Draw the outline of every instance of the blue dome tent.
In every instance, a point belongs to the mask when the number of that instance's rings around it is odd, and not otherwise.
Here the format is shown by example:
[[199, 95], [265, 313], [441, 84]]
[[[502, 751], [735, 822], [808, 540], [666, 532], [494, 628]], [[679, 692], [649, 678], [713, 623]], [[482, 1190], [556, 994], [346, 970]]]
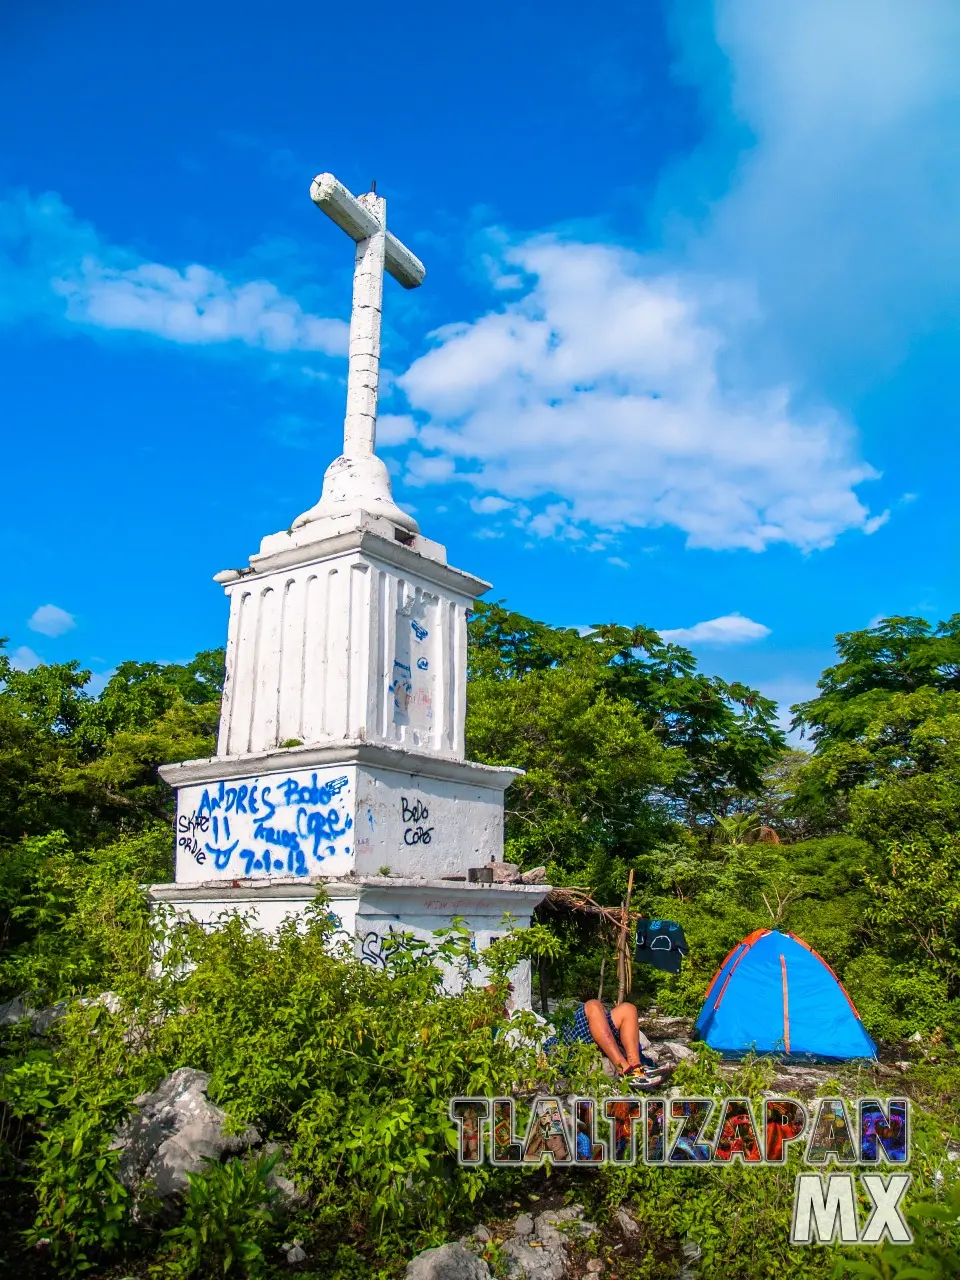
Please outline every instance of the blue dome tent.
[[763, 929], [753, 932], [731, 951], [712, 981], [696, 1024], [695, 1037], [727, 1056], [740, 1056], [752, 1050], [760, 1054], [776, 1054], [788, 1060], [841, 1060], [876, 1057], [876, 1047], [842, 985], [827, 963], [800, 938], [774, 930]]

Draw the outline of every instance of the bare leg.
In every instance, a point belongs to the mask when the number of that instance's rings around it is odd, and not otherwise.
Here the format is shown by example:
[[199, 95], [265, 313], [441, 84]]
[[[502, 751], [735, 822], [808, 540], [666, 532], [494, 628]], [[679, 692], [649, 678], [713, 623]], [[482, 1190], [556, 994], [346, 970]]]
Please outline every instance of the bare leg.
[[627, 1056], [627, 1064], [632, 1066], [641, 1064], [641, 1053], [639, 1039], [638, 1011], [634, 1005], [629, 1002], [625, 1002], [616, 1006], [611, 1012], [611, 1017], [616, 1027]]
[[[584, 1003], [584, 1011], [591, 1034], [596, 1044], [608, 1059], [617, 1067], [622, 1070], [629, 1065], [628, 1060], [622, 1054], [608, 1025], [606, 1013], [600, 1001], [596, 999], [590, 999]], [[637, 1057], [632, 1061], [639, 1062], [639, 1052], [637, 1048]]]

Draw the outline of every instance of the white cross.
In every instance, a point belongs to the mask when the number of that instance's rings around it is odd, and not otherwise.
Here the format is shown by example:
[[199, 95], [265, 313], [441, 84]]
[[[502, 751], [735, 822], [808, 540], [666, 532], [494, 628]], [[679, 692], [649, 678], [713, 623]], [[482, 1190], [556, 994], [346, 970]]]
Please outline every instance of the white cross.
[[328, 172], [315, 177], [311, 186], [311, 198], [330, 218], [356, 242], [356, 251], [349, 342], [349, 364], [343, 454], [347, 459], [375, 454], [376, 424], [380, 359], [383, 276], [384, 269], [408, 290], [419, 286], [425, 278], [425, 266], [386, 227], [386, 200], [372, 191], [356, 198]]

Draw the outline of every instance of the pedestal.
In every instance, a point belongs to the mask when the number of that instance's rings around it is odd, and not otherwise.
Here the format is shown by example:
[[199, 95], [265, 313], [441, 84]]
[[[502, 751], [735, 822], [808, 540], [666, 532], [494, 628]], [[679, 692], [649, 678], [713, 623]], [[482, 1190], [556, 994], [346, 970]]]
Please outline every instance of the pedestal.
[[[550, 892], [547, 886], [471, 884], [469, 872], [503, 858], [503, 793], [520, 771], [477, 764], [464, 760], [468, 608], [487, 584], [448, 565], [443, 547], [366, 511], [326, 516], [265, 539], [247, 568], [217, 574], [231, 601], [225, 684], [216, 756], [161, 767], [161, 775], [176, 791], [176, 884], [150, 886], [149, 897], [208, 926], [226, 911], [249, 911], [257, 927], [274, 930], [286, 916], [301, 916], [322, 885], [341, 928], [365, 963], [383, 964], [382, 939], [394, 930], [428, 941], [456, 915], [463, 916], [479, 953], [506, 929], [505, 916], [528, 928], [534, 908]], [[530, 1004], [529, 965], [514, 975], [518, 1004]], [[449, 970], [445, 985], [455, 990], [461, 977]]]

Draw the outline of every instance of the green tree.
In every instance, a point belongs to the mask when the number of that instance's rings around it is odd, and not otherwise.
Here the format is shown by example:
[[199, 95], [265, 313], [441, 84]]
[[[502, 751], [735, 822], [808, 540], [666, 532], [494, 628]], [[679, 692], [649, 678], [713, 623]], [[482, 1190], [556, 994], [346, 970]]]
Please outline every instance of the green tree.
[[824, 671], [818, 684], [820, 692], [815, 698], [793, 706], [794, 724], [818, 745], [836, 741], [856, 740], [876, 717], [884, 703], [894, 694], [914, 692], [925, 687], [941, 692], [960, 691], [960, 612], [935, 626], [920, 617], [896, 616], [886, 618], [872, 628], [842, 633], [835, 638], [839, 661]]
[[762, 791], [765, 771], [782, 753], [785, 741], [776, 723], [776, 704], [743, 685], [698, 673], [694, 656], [680, 645], [666, 644], [649, 628], [600, 624], [583, 634], [572, 628], [554, 628], [508, 611], [500, 604], [479, 606], [470, 623], [470, 700], [479, 700], [482, 689], [508, 689], [512, 681], [541, 678], [556, 670], [574, 671], [608, 697], [608, 707], [626, 703], [663, 748], [683, 753], [671, 758], [682, 763], [658, 798], [669, 815], [695, 829], [731, 805], [731, 797]]
[[0, 647], [0, 841], [62, 830], [76, 846], [136, 830], [172, 812], [172, 794], [155, 772], [160, 763], [211, 753], [223, 678], [223, 650], [202, 652], [188, 664], [122, 663], [98, 697], [87, 692], [91, 674], [76, 663], [40, 665], [27, 672], [14, 670]]

